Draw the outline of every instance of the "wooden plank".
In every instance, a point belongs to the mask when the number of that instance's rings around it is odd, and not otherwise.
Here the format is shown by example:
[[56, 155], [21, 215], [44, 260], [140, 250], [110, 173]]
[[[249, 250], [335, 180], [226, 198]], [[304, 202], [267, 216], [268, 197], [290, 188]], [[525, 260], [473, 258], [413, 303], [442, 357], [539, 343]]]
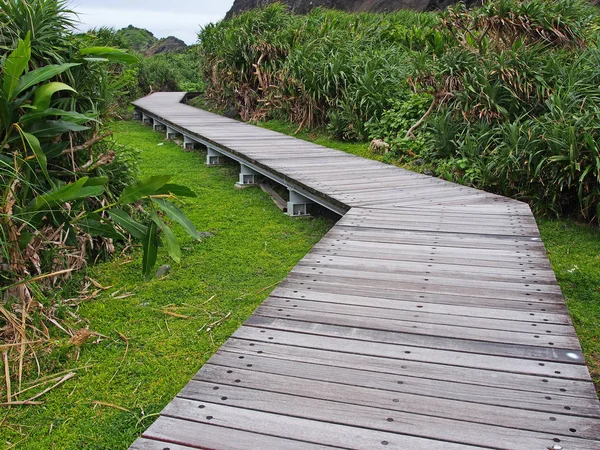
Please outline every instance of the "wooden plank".
[[311, 294], [312, 292], [331, 293], [336, 293], [366, 297], [420, 302], [421, 304], [432, 303], [467, 307], [472, 306], [485, 308], [502, 309], [527, 312], [532, 320], [538, 320], [551, 321], [545, 317], [549, 314], [568, 315], [565, 304], [558, 301], [549, 301], [547, 296], [537, 298], [535, 297], [509, 298], [497, 297], [491, 293], [486, 296], [484, 291], [479, 296], [477, 291], [470, 294], [463, 292], [435, 292], [398, 285], [390, 287], [381, 285], [377, 282], [367, 284], [364, 280], [342, 279], [333, 280], [326, 277], [310, 282], [310, 286], [305, 286], [306, 275], [291, 274], [279, 286], [291, 289], [295, 293]]
[[[291, 311], [293, 319], [300, 319], [292, 312], [297, 311], [309, 311], [315, 313], [348, 315], [359, 318], [371, 318], [403, 321], [410, 325], [424, 324], [437, 325], [447, 325], [462, 328], [471, 336], [470, 328], [477, 328], [481, 330], [509, 331], [521, 333], [577, 337], [567, 320], [561, 325], [541, 323], [532, 323], [526, 313], [521, 313], [517, 319], [502, 319], [497, 316], [502, 314], [502, 310], [493, 310], [494, 315], [488, 312], [488, 317], [479, 317], [467, 308], [446, 307], [440, 310], [437, 305], [425, 305], [414, 303], [412, 308], [384, 308], [375, 307], [372, 303], [363, 302], [357, 305], [334, 301], [330, 302], [279, 297], [282, 293], [278, 292], [267, 299], [260, 307], [276, 309], [280, 312], [285, 312], [285, 318]], [[463, 313], [462, 315], [456, 314], [448, 314], [449, 311]], [[284, 318], [284, 313], [279, 316]], [[517, 316], [513, 312], [512, 316]]]
[[[584, 380], [589, 379], [589, 373], [580, 352], [554, 349], [551, 353], [540, 349], [521, 346], [504, 346], [497, 344], [488, 344], [474, 343], [471, 349], [468, 342], [440, 343], [439, 348], [429, 347], [424, 343], [425, 339], [404, 339], [392, 333], [374, 332], [314, 324], [309, 326], [298, 323], [252, 316], [247, 322], [234, 333], [234, 337], [241, 339], [260, 340], [286, 345], [292, 345], [373, 356], [398, 358], [490, 370], [530, 374], [549, 373], [546, 377], [540, 377], [540, 384], [546, 378], [559, 376], [563, 378]], [[507, 347], [514, 347], [513, 351], [502, 352], [503, 348], [510, 351]], [[577, 359], [571, 358], [566, 354], [573, 354]], [[308, 331], [302, 334], [303, 329]]]
[[[423, 402], [429, 402], [428, 398], [453, 400], [463, 402], [556, 413], [576, 416], [596, 418], [600, 417], [600, 410], [592, 398], [585, 400], [562, 395], [555, 389], [551, 396], [539, 392], [538, 383], [528, 377], [510, 374], [502, 374], [506, 386], [487, 386], [480, 383], [489, 383], [490, 372], [443, 366], [444, 371], [440, 371], [430, 364], [406, 363], [394, 367], [395, 372], [374, 372], [367, 369], [376, 361], [378, 365], [382, 359], [371, 358], [375, 361], [348, 368], [335, 365], [335, 361], [328, 360], [327, 352], [308, 350], [302, 353], [296, 348], [287, 360], [287, 354], [270, 356], [257, 355], [242, 348], [227, 348], [217, 352], [208, 364], [196, 375], [195, 379], [208, 381], [207, 372], [213, 366], [221, 366], [221, 370], [213, 381], [231, 384], [229, 376], [237, 378], [238, 369], [256, 372], [254, 389], [270, 389], [274, 384], [269, 382], [260, 383], [262, 373], [296, 378], [303, 383], [309, 380], [339, 384], [352, 388], [358, 387], [385, 392], [385, 400], [378, 401], [379, 406], [408, 408], [406, 412], [420, 401], [417, 396], [424, 396]], [[325, 386], [321, 389], [311, 388], [307, 396], [326, 395], [336, 390]], [[452, 403], [453, 409], [446, 417], [457, 418], [455, 411], [469, 408]], [[259, 343], [258, 347], [270, 354], [273, 345]], [[493, 420], [495, 414], [484, 414], [475, 421]], [[339, 395], [339, 399], [345, 401], [353, 396], [351, 392]], [[363, 361], [360, 357], [355, 357], [354, 362]], [[383, 365], [389, 370], [389, 362]], [[244, 377], [246, 384], [250, 378]], [[299, 382], [291, 379], [292, 384]], [[470, 384], [473, 380], [479, 384]], [[433, 415], [438, 415], [434, 410]]]
[[[309, 341], [308, 346], [290, 345], [284, 342], [285, 335], [280, 333], [278, 342], [274, 343], [266, 337], [266, 333], [257, 335], [244, 329], [238, 338], [229, 339], [219, 352], [231, 352], [239, 355], [275, 359], [280, 367], [285, 367], [285, 360], [302, 367], [304, 363], [317, 365], [321, 370], [334, 375], [337, 369], [359, 370], [374, 383], [381, 377], [396, 384], [395, 388], [415, 393], [427, 390], [431, 383], [440, 382], [437, 394], [445, 398], [464, 400], [474, 399], [486, 403], [485, 399], [492, 403], [507, 397], [507, 390], [516, 392], [516, 402], [520, 391], [527, 400], [529, 391], [538, 402], [555, 400], [561, 404], [556, 406], [558, 411], [578, 405], [591, 411], [598, 410], [595, 390], [592, 381], [567, 378], [555, 378], [560, 375], [573, 375], [569, 365], [534, 361], [526, 364], [520, 361], [509, 368], [515, 371], [505, 371], [502, 365], [512, 361], [495, 358], [489, 361], [473, 361], [478, 367], [470, 367], [461, 364], [460, 360], [430, 353], [432, 360], [419, 360], [412, 352], [408, 354], [401, 351], [380, 356], [373, 354], [363, 354], [352, 351], [353, 342], [326, 338], [313, 343]], [[404, 380], [402, 386], [396, 383]], [[494, 389], [502, 389], [501, 394]], [[466, 358], [463, 363], [469, 364]], [[247, 363], [254, 364], [250, 359]], [[368, 387], [373, 384], [364, 384]]]
[[[163, 410], [165, 415], [201, 421], [207, 420], [205, 414], [209, 414], [213, 423], [229, 422], [235, 419], [239, 427], [247, 427], [255, 431], [269, 432], [266, 418], [262, 420], [263, 414], [276, 414], [277, 419], [291, 417], [311, 420], [316, 428], [316, 422], [328, 425], [333, 424], [352, 428], [355, 433], [378, 433], [377, 441], [388, 440], [406, 446], [408, 437], [425, 438], [420, 444], [416, 442], [411, 445], [431, 445], [431, 440], [443, 441], [466, 445], [477, 445], [492, 448], [502, 441], [502, 448], [522, 449], [527, 448], [546, 448], [553, 445], [553, 439], [559, 438], [562, 443], [570, 448], [589, 450], [590, 441], [556, 433], [534, 432], [499, 426], [493, 426], [462, 421], [457, 421], [429, 416], [425, 417], [381, 408], [372, 408], [298, 396], [260, 391], [233, 386], [228, 386], [192, 381], [182, 391], [180, 395]], [[318, 443], [340, 445], [340, 441], [332, 439], [333, 433], [320, 434]], [[249, 409], [256, 416], [253, 423], [246, 423], [242, 420]], [[298, 430], [290, 431], [296, 438]], [[198, 405], [207, 405], [200, 411]], [[243, 386], [244, 380], [240, 379], [239, 386]], [[227, 397], [226, 401], [221, 401], [221, 397]], [[402, 435], [399, 442], [397, 434]], [[218, 392], [213, 389], [218, 386]], [[218, 403], [225, 402], [227, 406]]]
[[[249, 368], [243, 368], [208, 364], [193, 379], [200, 383], [211, 383], [210, 390], [214, 390], [214, 385], [219, 385], [218, 392], [210, 392], [205, 396], [204, 386], [193, 383], [188, 384], [179, 395], [181, 397], [203, 399], [216, 403], [230, 404], [228, 398], [223, 401], [223, 386], [276, 393], [369, 407], [407, 414], [407, 420], [411, 420], [410, 415], [420, 415], [516, 429], [558, 434], [586, 439], [594, 438], [600, 430], [600, 422], [597, 417], [584, 417], [566, 414], [552, 409], [548, 402], [537, 405], [542, 411], [534, 409], [528, 410], [521, 405], [514, 403], [509, 407], [501, 405], [493, 405], [472, 401], [457, 401], [438, 397], [433, 384], [430, 390], [413, 394], [402, 392], [396, 390], [367, 388], [356, 385], [350, 378], [336, 381], [320, 381], [307, 378], [300, 370], [293, 372], [292, 367], [288, 367], [293, 374], [281, 375], [265, 372], [256, 372], [253, 365]], [[199, 393], [195, 388], [200, 386], [204, 387]], [[555, 420], [549, 421], [549, 413]]]
[[[388, 298], [371, 293], [361, 295], [356, 293], [346, 294], [337, 289], [322, 289], [302, 290], [299, 285], [285, 281], [276, 288], [267, 300], [269, 304], [283, 299], [286, 303], [290, 303], [294, 300], [310, 301], [318, 305], [318, 308], [325, 308], [334, 307], [338, 304], [344, 305], [363, 306], [367, 305], [372, 309], [396, 310], [431, 315], [431, 320], [445, 320], [449, 321], [458, 320], [462, 317], [472, 317], [494, 319], [502, 321], [523, 322], [524, 325], [515, 324], [516, 327], [523, 326], [540, 327], [541, 332], [546, 332], [546, 326], [567, 326], [572, 329], [569, 316], [564, 314], [561, 306], [556, 313], [546, 312], [532, 316], [528, 313], [534, 310], [534, 304], [519, 304], [520, 309], [505, 304], [503, 309], [493, 302], [477, 306], [477, 300], [471, 305], [465, 306], [448, 300], [442, 301], [443, 297], [428, 299], [419, 296]], [[372, 315], [377, 313], [371, 310]]]
[[[402, 436], [395, 433], [338, 424], [327, 421], [320, 421], [308, 419], [304, 417], [294, 417], [286, 413], [266, 412], [254, 409], [242, 408], [221, 405], [205, 401], [187, 399], [177, 397], [162, 411], [165, 416], [187, 420], [195, 422], [216, 424], [223, 427], [243, 430], [264, 435], [274, 436], [307, 443], [351, 449], [375, 448], [383, 445], [388, 448], [426, 450], [464, 449], [463, 446], [441, 441], [437, 442], [410, 436]], [[238, 395], [231, 394], [233, 398], [242, 397]]]
[[470, 279], [466, 276], [462, 278], [454, 278], [437, 274], [417, 274], [365, 272], [360, 270], [340, 269], [331, 268], [326, 266], [326, 257], [317, 260], [314, 268], [318, 271], [319, 276], [312, 278], [305, 275], [314, 275], [311, 267], [299, 265], [292, 270], [291, 274], [300, 276], [304, 275], [307, 280], [307, 284], [324, 279], [340, 283], [345, 283], [349, 280], [355, 280], [351, 283], [367, 283], [371, 285], [375, 284], [382, 287], [394, 288], [401, 285], [403, 289], [443, 293], [460, 293], [468, 295], [484, 295], [488, 294], [497, 298], [504, 298], [508, 300], [518, 300], [529, 301], [528, 297], [544, 297], [545, 301], [560, 302], [562, 294], [559, 287], [554, 284], [516, 283], [493, 281]]
[[[255, 316], [259, 316], [290, 321], [307, 322], [313, 324], [323, 324], [379, 331], [394, 332], [404, 339], [403, 333], [409, 333], [413, 338], [416, 334], [419, 338], [426, 337], [435, 337], [508, 344], [530, 346], [549, 347], [548, 340], [552, 341], [555, 347], [562, 348], [579, 348], [579, 342], [575, 334], [565, 335], [536, 333], [531, 331], [525, 332], [512, 330], [508, 323], [505, 330], [484, 328], [478, 319], [471, 317], [470, 326], [464, 324], [454, 325], [431, 323], [423, 321], [407, 320], [375, 317], [366, 315], [358, 316], [345, 313], [348, 309], [340, 308], [338, 313], [329, 312], [325, 314], [321, 311], [315, 311], [298, 308], [298, 302], [292, 302], [291, 307], [281, 308], [262, 305], [255, 311]], [[420, 319], [421, 315], [415, 314]]]
[[433, 274], [453, 278], [468, 278], [476, 280], [501, 281], [509, 281], [517, 283], [550, 284], [556, 284], [556, 279], [554, 273], [549, 267], [543, 268], [527, 269], [513, 268], [509, 266], [501, 267], [488, 267], [474, 263], [469, 265], [463, 264], [453, 264], [451, 258], [444, 264], [430, 262], [421, 262], [402, 259], [387, 259], [383, 260], [373, 256], [369, 253], [363, 253], [362, 257], [349, 257], [340, 255], [338, 251], [328, 252], [317, 252], [318, 248], [302, 259], [298, 265], [312, 267], [325, 258], [325, 265], [330, 268], [354, 270], [365, 272], [376, 272], [384, 274], [401, 272], [405, 274]]
[[[217, 426], [212, 423], [205, 423], [172, 417], [162, 415], [144, 434], [144, 439], [137, 442], [137, 446], [132, 447], [133, 450], [181, 450], [191, 448], [210, 448], [226, 450], [246, 450], [250, 448], [267, 448], [289, 450], [330, 449], [331, 446], [323, 446], [313, 443], [287, 439], [258, 433], [244, 431], [233, 428]], [[157, 446], [157, 442], [163, 444]]]

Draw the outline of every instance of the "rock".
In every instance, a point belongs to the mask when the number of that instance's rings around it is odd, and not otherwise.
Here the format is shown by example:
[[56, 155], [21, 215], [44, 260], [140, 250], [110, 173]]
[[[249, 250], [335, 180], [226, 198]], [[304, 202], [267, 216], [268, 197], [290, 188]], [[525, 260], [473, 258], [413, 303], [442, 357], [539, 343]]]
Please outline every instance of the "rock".
[[419, 158], [419, 159], [414, 160], [412, 163], [412, 165], [417, 166], [417, 167], [423, 165], [423, 160]]
[[198, 234], [198, 238], [201, 239], [209, 238], [214, 236], [214, 234], [210, 232], [199, 232]]
[[[281, 2], [288, 5], [292, 11], [301, 14], [307, 13], [312, 9], [316, 7], [322, 7], [350, 12], [388, 12], [397, 11], [403, 9], [410, 9], [418, 11], [441, 9], [458, 2], [455, 0], [235, 0], [233, 6], [226, 16], [226, 19], [245, 11], [264, 6], [272, 3]], [[467, 0], [466, 4], [473, 4], [475, 0]]]
[[167, 265], [162, 265], [157, 271], [155, 275], [157, 277], [156, 278], [160, 279], [163, 278], [169, 274], [171, 270], [171, 266]]
[[184, 50], [188, 48], [184, 41], [173, 36], [168, 36], [168, 37], [160, 39], [154, 43], [150, 48], [146, 50], [145, 54], [147, 57], [152, 56], [157, 54], [178, 52]]

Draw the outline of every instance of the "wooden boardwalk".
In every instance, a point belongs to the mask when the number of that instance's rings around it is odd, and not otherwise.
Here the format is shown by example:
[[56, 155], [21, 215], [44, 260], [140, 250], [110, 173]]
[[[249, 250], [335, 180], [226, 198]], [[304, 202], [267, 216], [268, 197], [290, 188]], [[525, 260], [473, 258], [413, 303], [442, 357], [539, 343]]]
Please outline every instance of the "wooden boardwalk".
[[530, 209], [526, 204], [336, 151], [199, 110], [181, 103], [184, 93], [158, 93], [134, 102], [138, 112], [156, 127], [186, 135], [186, 142], [199, 142], [279, 182], [305, 197], [344, 216], [171, 402], [156, 421], [130, 448], [149, 450], [204, 448], [227, 449], [313, 449], [330, 448], [428, 450], [470, 448], [600, 450], [600, 406], [577, 338]]

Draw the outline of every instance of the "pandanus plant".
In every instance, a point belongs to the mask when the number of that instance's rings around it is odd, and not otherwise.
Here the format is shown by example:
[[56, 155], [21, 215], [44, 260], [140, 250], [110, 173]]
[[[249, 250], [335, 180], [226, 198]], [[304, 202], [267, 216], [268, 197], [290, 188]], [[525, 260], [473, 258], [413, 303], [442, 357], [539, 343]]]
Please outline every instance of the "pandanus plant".
[[[73, 146], [73, 137], [85, 132], [98, 121], [91, 115], [55, 107], [55, 103], [64, 104], [65, 96], [72, 96], [75, 101], [77, 94], [71, 86], [60, 81], [49, 81], [81, 64], [91, 64], [101, 61], [117, 61], [126, 59], [123, 52], [107, 48], [88, 48], [81, 51], [79, 61], [48, 65], [30, 70], [31, 44], [29, 33], [11, 54], [0, 61], [0, 189], [2, 202], [0, 208], [1, 236], [0, 271], [3, 285], [0, 289], [7, 294], [22, 298], [29, 296], [27, 285], [31, 278], [54, 277], [59, 271], [44, 273], [39, 252], [44, 245], [50, 245], [50, 235], [66, 246], [76, 247], [81, 235], [107, 239], [123, 239], [126, 234], [143, 243], [143, 273], [148, 278], [156, 261], [158, 248], [163, 237], [169, 254], [177, 262], [180, 257], [180, 250], [174, 234], [162, 218], [161, 213], [182, 225], [189, 234], [198, 238], [198, 231], [172, 201], [177, 196], [194, 196], [193, 192], [182, 186], [169, 184], [169, 176], [156, 176], [130, 185], [115, 199], [105, 195], [109, 177], [80, 176], [77, 172], [64, 167], [69, 155], [93, 145], [101, 137], [96, 134], [81, 144]], [[136, 220], [127, 212], [133, 206], [146, 212], [138, 214], [146, 219], [141, 222]], [[32, 242], [42, 242], [36, 249], [32, 249]], [[58, 103], [53, 98], [60, 95]]]

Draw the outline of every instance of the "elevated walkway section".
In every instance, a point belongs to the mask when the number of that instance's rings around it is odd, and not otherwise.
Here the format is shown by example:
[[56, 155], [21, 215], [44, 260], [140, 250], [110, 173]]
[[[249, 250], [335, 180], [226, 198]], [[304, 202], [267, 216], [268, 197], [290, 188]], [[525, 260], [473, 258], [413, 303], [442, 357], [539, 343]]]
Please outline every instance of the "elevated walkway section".
[[180, 136], [187, 147], [206, 147], [208, 164], [219, 164], [225, 157], [240, 162], [240, 184], [252, 184], [262, 175], [289, 189], [288, 215], [303, 216], [317, 203], [343, 217], [195, 376], [131, 448], [140, 450], [208, 448], [223, 449], [456, 449], [479, 448], [541, 450], [600, 449], [600, 406], [573, 327], [529, 206], [523, 203], [337, 151], [203, 111], [182, 103], [185, 93], [157, 93], [134, 102], [137, 118], [172, 137]]

